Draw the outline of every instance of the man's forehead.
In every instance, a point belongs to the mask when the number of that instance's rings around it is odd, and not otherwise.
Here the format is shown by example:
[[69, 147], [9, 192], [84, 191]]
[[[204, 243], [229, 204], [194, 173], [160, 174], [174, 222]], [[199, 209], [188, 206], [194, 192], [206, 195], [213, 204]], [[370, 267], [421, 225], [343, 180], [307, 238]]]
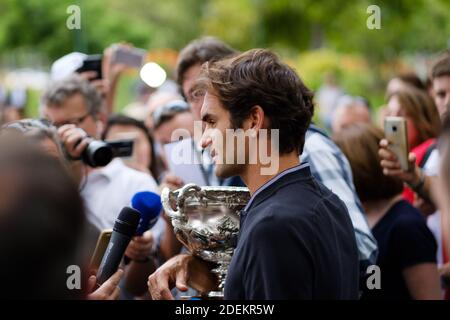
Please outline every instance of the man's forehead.
[[85, 113], [87, 110], [87, 106], [84, 98], [81, 94], [75, 93], [77, 94], [72, 95], [59, 104], [54, 104], [50, 103], [45, 106], [45, 109], [50, 112], [55, 113], [75, 114], [80, 112]]
[[205, 93], [201, 110], [201, 116], [203, 117], [204, 115], [213, 113], [216, 110], [218, 101], [217, 97], [213, 94], [207, 90]]
[[201, 70], [201, 64], [197, 64], [188, 68], [188, 69], [183, 76], [183, 80], [182, 84], [183, 90], [190, 92], [195, 84], [200, 74]]
[[440, 76], [442, 77], [437, 77], [434, 79], [433, 80], [433, 86], [441, 88], [446, 87], [444, 88], [450, 87], [450, 76]]

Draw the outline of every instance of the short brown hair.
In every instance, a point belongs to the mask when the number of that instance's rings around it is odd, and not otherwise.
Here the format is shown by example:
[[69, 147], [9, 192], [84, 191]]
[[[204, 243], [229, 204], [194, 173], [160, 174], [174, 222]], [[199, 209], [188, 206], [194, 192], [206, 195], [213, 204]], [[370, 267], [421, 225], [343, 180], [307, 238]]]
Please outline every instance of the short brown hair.
[[247, 119], [253, 107], [259, 105], [270, 120], [270, 129], [279, 129], [279, 150], [280, 154], [296, 151], [302, 153], [306, 131], [310, 123], [314, 108], [312, 100], [313, 94], [305, 85], [293, 69], [281, 62], [275, 54], [267, 50], [261, 49], [253, 49], [232, 58], [204, 64], [199, 82], [204, 88], [213, 89], [223, 107], [230, 112], [230, 121], [234, 128], [240, 128], [243, 121]]
[[380, 163], [381, 159], [378, 154], [378, 148], [380, 140], [384, 138], [383, 131], [372, 124], [358, 123], [346, 128], [335, 134], [333, 138], [336, 143], [341, 149], [349, 161], [352, 170], [354, 185], [361, 202], [388, 199], [402, 192], [403, 188], [403, 184], [401, 180], [397, 178], [384, 175]]
[[430, 77], [432, 80], [439, 77], [444, 76], [450, 76], [450, 50], [448, 50], [440, 56], [434, 63], [431, 69], [431, 72]]
[[417, 74], [413, 72], [409, 72], [407, 73], [402, 73], [394, 77], [394, 79], [396, 78], [400, 80], [404, 83], [412, 86], [418, 89], [422, 90], [426, 90], [426, 86], [425, 85], [422, 81], [417, 75]]
[[177, 63], [176, 70], [176, 80], [179, 85], [182, 85], [184, 75], [189, 68], [197, 64], [201, 65], [206, 62], [222, 59], [238, 53], [238, 52], [223, 42], [213, 37], [202, 37], [204, 38], [197, 39], [191, 42], [180, 52]]
[[399, 99], [401, 105], [405, 110], [406, 114], [411, 118], [418, 132], [419, 143], [426, 141], [428, 139], [437, 137], [440, 132], [441, 122], [437, 108], [432, 98], [424, 91], [411, 86], [406, 86], [398, 91], [392, 93], [388, 98], [388, 100], [395, 96]]

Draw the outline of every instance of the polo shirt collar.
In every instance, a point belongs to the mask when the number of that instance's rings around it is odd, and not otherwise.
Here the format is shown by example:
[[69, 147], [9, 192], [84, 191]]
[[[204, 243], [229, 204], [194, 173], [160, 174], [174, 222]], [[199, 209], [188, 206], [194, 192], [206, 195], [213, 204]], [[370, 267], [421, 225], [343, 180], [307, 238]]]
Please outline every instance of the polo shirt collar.
[[254, 201], [261, 196], [265, 192], [263, 191], [269, 190], [271, 186], [272, 186], [281, 179], [286, 176], [290, 176], [294, 173], [296, 173], [302, 170], [306, 170], [307, 172], [307, 176], [311, 176], [309, 168], [309, 164], [305, 162], [285, 170], [281, 172], [277, 175], [273, 177], [268, 181], [257, 189], [250, 199], [243, 211], [244, 214], [248, 212], [248, 211], [251, 207]]

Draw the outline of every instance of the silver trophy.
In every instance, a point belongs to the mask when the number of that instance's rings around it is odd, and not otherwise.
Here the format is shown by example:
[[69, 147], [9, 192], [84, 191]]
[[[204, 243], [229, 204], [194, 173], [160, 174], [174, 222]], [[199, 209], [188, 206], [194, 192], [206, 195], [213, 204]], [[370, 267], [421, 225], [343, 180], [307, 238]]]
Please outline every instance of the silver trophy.
[[227, 271], [236, 245], [240, 221], [239, 214], [249, 201], [250, 195], [248, 188], [241, 187], [209, 186], [200, 187], [195, 184], [188, 184], [177, 190], [171, 191], [166, 187], [162, 192], [162, 202], [165, 212], [171, 219], [176, 236], [187, 248], [193, 254], [204, 260], [216, 263], [217, 267], [211, 271], [217, 275], [219, 282], [219, 291], [208, 292], [208, 298], [218, 299], [223, 298], [223, 292]]

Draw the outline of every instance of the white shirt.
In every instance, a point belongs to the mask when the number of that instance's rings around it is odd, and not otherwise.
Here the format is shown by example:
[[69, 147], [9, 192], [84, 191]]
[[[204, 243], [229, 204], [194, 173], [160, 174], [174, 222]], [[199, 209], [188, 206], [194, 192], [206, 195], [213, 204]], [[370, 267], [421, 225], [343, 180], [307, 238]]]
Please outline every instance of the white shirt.
[[[83, 199], [88, 220], [100, 230], [112, 228], [117, 217], [124, 206], [130, 206], [131, 200], [135, 193], [142, 191], [149, 191], [158, 193], [157, 184], [151, 175], [135, 170], [126, 166], [121, 159], [115, 157], [107, 166], [89, 173], [86, 179], [80, 184], [85, 187], [81, 190], [81, 195]], [[161, 216], [152, 230], [154, 239], [159, 239], [165, 228], [165, 221]]]
[[440, 160], [440, 156], [439, 151], [436, 147], [431, 153], [423, 168], [426, 175], [431, 176], [436, 176], [439, 174]]

